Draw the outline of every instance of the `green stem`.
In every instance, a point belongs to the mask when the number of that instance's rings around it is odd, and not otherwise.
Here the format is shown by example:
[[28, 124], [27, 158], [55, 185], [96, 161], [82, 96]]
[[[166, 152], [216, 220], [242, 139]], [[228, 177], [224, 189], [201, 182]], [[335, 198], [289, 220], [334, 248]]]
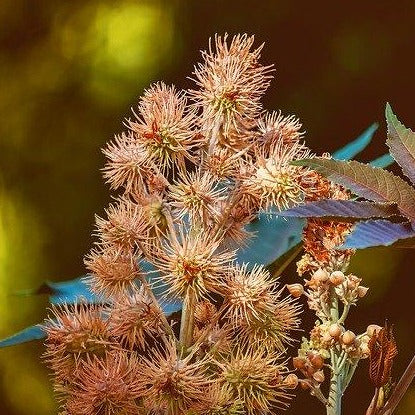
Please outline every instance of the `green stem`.
[[341, 376], [335, 368], [332, 372], [330, 383], [330, 387], [327, 408], [327, 415], [341, 415], [341, 401], [342, 395]]
[[[340, 367], [342, 355], [338, 356], [336, 352], [332, 347], [330, 351], [331, 361], [331, 371], [330, 386], [327, 407], [327, 415], [341, 415], [341, 401], [343, 392], [342, 389], [342, 373]], [[331, 296], [330, 313], [331, 322], [336, 323], [339, 319], [338, 300], [334, 292], [333, 292]]]
[[190, 287], [188, 287], [183, 306], [182, 312], [180, 332], [180, 342], [185, 351], [191, 346], [193, 338], [194, 324], [194, 313], [196, 302], [196, 296], [194, 290]]

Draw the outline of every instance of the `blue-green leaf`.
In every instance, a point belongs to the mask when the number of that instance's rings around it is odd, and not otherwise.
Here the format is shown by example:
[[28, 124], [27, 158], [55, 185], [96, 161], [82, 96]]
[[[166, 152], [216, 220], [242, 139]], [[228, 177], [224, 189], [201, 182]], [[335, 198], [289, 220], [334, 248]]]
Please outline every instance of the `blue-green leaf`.
[[270, 264], [272, 263], [287, 252], [301, 241], [302, 231], [305, 225], [305, 220], [297, 218], [284, 218], [277, 216], [264, 214], [260, 214], [258, 219], [254, 221], [247, 226], [247, 230], [255, 233], [255, 236], [251, 239], [246, 247], [238, 251], [237, 256], [237, 261], [253, 264]]
[[350, 160], [366, 148], [369, 143], [370, 143], [375, 132], [378, 128], [378, 124], [374, 123], [366, 130], [356, 139], [345, 146], [335, 151], [332, 155], [334, 159], [339, 160]]
[[35, 325], [27, 328], [15, 334], [0, 341], [0, 348], [9, 346], [13, 346], [19, 344], [42, 339], [46, 337], [46, 334], [41, 325]]
[[388, 167], [395, 162], [395, 161], [392, 156], [388, 153], [385, 154], [371, 161], [369, 164], [374, 167], [384, 168]]
[[[91, 303], [98, 303], [104, 300], [93, 294], [90, 290], [85, 280], [85, 275], [76, 279], [60, 282], [46, 282], [34, 290], [29, 290], [17, 293], [21, 295], [28, 295], [45, 294], [49, 295], [49, 301], [53, 304], [57, 305], [65, 303], [73, 304], [82, 300]], [[18, 333], [0, 341], [0, 348], [30, 341], [44, 338], [45, 334], [40, 325], [36, 325], [27, 328]], [[170, 315], [175, 312], [179, 311], [182, 307], [181, 299], [173, 298], [164, 299], [159, 302], [165, 315]], [[165, 290], [161, 283], [157, 282], [152, 284], [154, 294], [158, 299], [162, 298]], [[155, 270], [151, 264], [143, 261], [141, 264], [145, 271], [150, 272], [150, 280], [154, 278]]]
[[401, 240], [410, 239], [412, 240], [415, 236], [415, 232], [410, 223], [395, 223], [384, 220], [368, 220], [370, 221], [359, 222], [355, 227], [352, 233], [348, 235], [344, 244], [339, 249], [362, 249], [375, 246], [390, 246]]

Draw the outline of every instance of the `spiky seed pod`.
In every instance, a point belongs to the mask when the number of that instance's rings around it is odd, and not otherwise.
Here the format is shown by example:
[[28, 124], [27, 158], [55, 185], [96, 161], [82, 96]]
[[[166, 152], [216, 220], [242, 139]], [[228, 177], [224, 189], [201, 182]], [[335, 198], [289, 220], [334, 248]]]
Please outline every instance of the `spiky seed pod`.
[[101, 356], [108, 350], [112, 349], [114, 345], [112, 341], [108, 327], [108, 322], [105, 317], [107, 310], [99, 306], [84, 303], [80, 303], [72, 306], [66, 304], [59, 306], [51, 306], [51, 314], [44, 324], [43, 327], [47, 335], [46, 342], [46, 350], [44, 354], [44, 358], [54, 373], [55, 380], [59, 383], [64, 381], [71, 380], [78, 369], [80, 362], [94, 355]]
[[296, 145], [304, 135], [301, 131], [302, 125], [296, 117], [292, 115], [288, 116], [283, 116], [281, 111], [273, 111], [272, 113], [268, 113], [258, 121], [258, 127], [260, 135], [260, 139], [261, 147], [269, 151], [276, 143], [281, 142], [286, 146]]
[[89, 254], [85, 257], [85, 264], [90, 273], [84, 279], [94, 292], [106, 298], [114, 298], [135, 290], [137, 278], [144, 272], [141, 270], [136, 257], [131, 251], [125, 251], [109, 246], [101, 246], [98, 248], [92, 249]]
[[97, 234], [103, 243], [117, 246], [124, 249], [130, 249], [135, 247], [138, 241], [146, 240], [148, 234], [149, 222], [145, 215], [142, 207], [126, 198], [122, 198], [117, 200], [115, 204], [111, 204], [106, 210], [107, 220], [96, 216], [96, 222]]
[[[251, 51], [254, 40], [254, 36], [240, 35], [233, 37], [229, 45], [226, 34], [224, 37], [216, 36], [214, 47], [210, 44], [209, 51], [201, 52], [204, 62], [195, 67], [194, 76], [199, 89], [190, 91], [191, 96], [197, 108], [203, 108], [203, 114], [200, 124], [204, 131], [218, 131], [210, 139], [209, 147], [214, 148], [217, 143], [237, 149], [243, 147], [244, 143], [238, 143], [237, 135], [252, 128], [262, 108], [260, 101], [261, 97], [268, 87], [271, 79], [271, 66], [266, 67], [258, 63], [262, 46]], [[229, 140], [232, 135], [237, 136]]]
[[221, 326], [217, 324], [213, 326], [207, 326], [200, 329], [196, 328], [194, 332], [194, 343], [199, 342], [199, 354], [202, 355], [208, 353], [212, 356], [219, 354], [224, 354], [229, 353], [232, 346], [232, 342], [234, 338], [232, 334], [232, 327], [226, 324]]
[[248, 179], [247, 186], [250, 193], [259, 195], [261, 201], [262, 207], [267, 209], [273, 206], [282, 211], [302, 202], [305, 197], [305, 189], [301, 183], [306, 180], [309, 170], [303, 167], [295, 166], [291, 164], [294, 160], [310, 157], [308, 149], [301, 144], [295, 144], [290, 147], [285, 146], [281, 143], [277, 143], [270, 151], [270, 155], [268, 156], [262, 152], [257, 155], [256, 168], [254, 174]]
[[217, 315], [217, 309], [214, 304], [207, 300], [204, 300], [197, 303], [195, 308], [194, 315], [197, 326], [201, 328], [210, 324], [213, 322]]
[[225, 273], [227, 268], [233, 261], [235, 254], [233, 251], [218, 249], [221, 242], [218, 238], [205, 232], [196, 232], [192, 234], [186, 234], [185, 230], [180, 228], [178, 238], [171, 236], [169, 240], [154, 254], [154, 264], [161, 272], [161, 280], [169, 285], [166, 295], [184, 296], [189, 288], [193, 290], [198, 300], [205, 298], [210, 291], [217, 292], [219, 288], [221, 280], [221, 276]]
[[68, 394], [68, 400], [65, 406], [68, 411], [71, 415], [112, 415], [116, 414], [131, 415], [135, 415], [139, 412], [138, 399], [142, 394], [141, 383], [139, 382], [138, 361], [134, 355], [128, 355], [122, 352], [107, 354], [102, 358], [94, 358], [82, 363], [81, 370], [78, 375], [74, 380]]
[[164, 406], [175, 409], [175, 413], [184, 413], [188, 410], [196, 403], [200, 403], [207, 402], [208, 396], [205, 394], [212, 382], [207, 373], [207, 360], [203, 359], [193, 362], [191, 354], [184, 358], [178, 356], [175, 344], [167, 343], [163, 350], [154, 349], [150, 355], [143, 358], [139, 370], [140, 375], [139, 380], [141, 386], [145, 391], [146, 397], [157, 409]]
[[203, 163], [204, 169], [208, 171], [216, 180], [225, 180], [237, 176], [243, 164], [242, 158], [244, 151], [242, 150], [234, 154], [229, 148], [218, 148], [220, 147], [214, 149], [212, 153], [207, 155]]
[[103, 151], [108, 160], [103, 170], [105, 181], [110, 184], [111, 189], [125, 188], [125, 192], [141, 192], [145, 189], [146, 183], [146, 178], [151, 172], [156, 170], [156, 168], [149, 158], [144, 146], [135, 140], [134, 135], [130, 132], [115, 136], [114, 141], [110, 142]]
[[243, 402], [238, 399], [234, 399], [231, 391], [221, 388], [220, 383], [213, 383], [206, 392], [207, 398], [207, 402], [201, 403], [196, 403], [190, 412], [191, 413], [195, 413], [199, 415], [244, 415], [245, 413]]
[[142, 286], [139, 291], [132, 294], [126, 294], [118, 299], [112, 304], [109, 322], [109, 329], [112, 335], [116, 337], [122, 346], [131, 350], [135, 348], [145, 349], [149, 339], [153, 339], [163, 333], [160, 312], [159, 308], [156, 306], [145, 292]]
[[230, 392], [233, 398], [241, 400], [248, 415], [265, 414], [269, 414], [274, 407], [286, 407], [289, 396], [286, 391], [288, 388], [284, 382], [284, 378], [287, 373], [286, 367], [279, 362], [279, 354], [266, 352], [261, 348], [247, 348], [249, 349], [237, 348], [233, 354], [222, 361], [215, 361], [220, 370], [219, 377], [223, 390]]
[[202, 174], [199, 170], [188, 174], [182, 174], [179, 181], [169, 187], [169, 196], [171, 200], [171, 205], [178, 210], [178, 217], [182, 218], [185, 214], [189, 214], [191, 221], [202, 224], [202, 225], [211, 223], [218, 215], [218, 205], [224, 197], [225, 188], [220, 188], [210, 173], [206, 172]]
[[138, 114], [134, 114], [136, 121], [128, 121], [129, 128], [133, 131], [136, 139], [146, 149], [149, 159], [157, 165], [162, 173], [174, 165], [185, 170], [185, 159], [195, 161], [191, 153], [194, 148], [199, 145], [201, 138], [193, 130], [195, 122], [195, 112], [187, 107], [187, 99], [184, 92], [178, 92], [174, 86], [168, 86], [162, 82], [154, 84], [146, 90], [139, 103]]
[[227, 306], [225, 315], [235, 326], [239, 326], [242, 321], [248, 321], [255, 320], [260, 321], [269, 313], [273, 313], [275, 306], [275, 299], [277, 292], [275, 288], [275, 283], [271, 280], [269, 272], [265, 270], [263, 266], [255, 265], [252, 270], [248, 270], [248, 264], [236, 265], [228, 269], [224, 279], [224, 283], [221, 288]]
[[238, 337], [250, 344], [259, 346], [271, 351], [277, 350], [282, 352], [286, 346], [293, 343], [292, 332], [298, 329], [300, 321], [299, 316], [301, 310], [299, 305], [289, 298], [281, 298], [281, 291], [278, 291], [274, 299], [274, 309], [272, 313], [267, 312], [263, 315], [261, 320], [252, 319], [241, 321], [237, 330]]

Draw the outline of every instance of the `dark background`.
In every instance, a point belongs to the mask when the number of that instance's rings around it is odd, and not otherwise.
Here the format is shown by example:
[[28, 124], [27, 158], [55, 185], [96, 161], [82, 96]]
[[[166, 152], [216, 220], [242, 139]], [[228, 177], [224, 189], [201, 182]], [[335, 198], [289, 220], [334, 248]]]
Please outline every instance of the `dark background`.
[[[307, 144], [317, 152], [334, 150], [354, 138], [375, 120], [381, 124], [373, 142], [360, 159], [368, 160], [386, 152], [383, 108], [388, 100], [401, 120], [414, 129], [415, 63], [415, 1], [409, 1], [242, 1], [177, 1], [2, 0], [0, 10], [0, 337], [40, 321], [45, 316], [46, 298], [13, 296], [16, 291], [36, 286], [46, 279], [65, 280], [83, 274], [82, 256], [89, 249], [95, 212], [101, 214], [110, 197], [99, 170], [105, 163], [99, 149], [122, 127], [122, 122], [148, 83], [161, 79], [185, 88], [192, 84], [186, 78], [200, 57], [199, 50], [207, 47], [208, 38], [216, 33], [255, 33], [258, 44], [264, 42], [263, 62], [276, 64], [276, 77], [265, 99], [265, 107], [299, 115], [307, 132]], [[352, 267], [371, 289], [349, 319], [350, 329], [361, 333], [369, 323], [383, 323], [386, 316], [394, 325], [400, 351], [394, 369], [396, 377], [402, 372], [415, 349], [413, 294], [415, 289], [411, 252], [380, 248], [361, 252], [354, 258]], [[26, 344], [0, 351], [0, 413], [13, 415], [22, 414], [43, 415], [56, 413], [46, 369], [40, 364], [41, 344]], [[363, 414], [372, 395], [367, 376], [367, 362], [363, 362], [344, 398], [345, 415]], [[287, 414], [323, 414], [323, 408], [304, 392], [300, 392]], [[397, 415], [415, 414], [415, 394], [413, 390], [401, 403]], [[293, 281], [296, 276], [287, 272], [282, 281]]]

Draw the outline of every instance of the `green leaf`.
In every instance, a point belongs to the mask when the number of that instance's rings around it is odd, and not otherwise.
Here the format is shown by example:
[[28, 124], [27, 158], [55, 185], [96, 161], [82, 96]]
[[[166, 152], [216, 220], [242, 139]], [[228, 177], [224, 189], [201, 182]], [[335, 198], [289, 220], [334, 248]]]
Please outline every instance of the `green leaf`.
[[376, 203], [364, 201], [342, 200], [324, 199], [297, 206], [280, 213], [282, 217], [317, 218], [324, 218], [328, 220], [332, 220], [338, 218], [345, 222], [354, 222], [361, 219], [378, 218], [385, 218], [400, 214], [394, 203]]
[[292, 164], [307, 166], [311, 168], [331, 180], [349, 189], [355, 194], [361, 197], [378, 202], [389, 203], [395, 203], [402, 214], [412, 220], [415, 220], [415, 189], [406, 182], [388, 171], [355, 161], [349, 161], [347, 162], [321, 158], [308, 159], [296, 161]]
[[15, 334], [0, 341], [0, 348], [5, 347], [11, 346], [15, 345], [45, 338], [46, 334], [41, 325], [34, 325], [23, 330]]
[[388, 137], [386, 142], [390, 149], [390, 153], [400, 166], [407, 177], [415, 184], [415, 133], [410, 129], [405, 127], [398, 119], [393, 112], [391, 106], [387, 103], [385, 112], [388, 130]]
[[378, 128], [378, 124], [374, 123], [366, 130], [356, 139], [340, 149], [336, 150], [332, 155], [334, 159], [339, 160], [349, 160], [353, 158], [367, 147], [368, 144], [370, 143], [375, 132]]

